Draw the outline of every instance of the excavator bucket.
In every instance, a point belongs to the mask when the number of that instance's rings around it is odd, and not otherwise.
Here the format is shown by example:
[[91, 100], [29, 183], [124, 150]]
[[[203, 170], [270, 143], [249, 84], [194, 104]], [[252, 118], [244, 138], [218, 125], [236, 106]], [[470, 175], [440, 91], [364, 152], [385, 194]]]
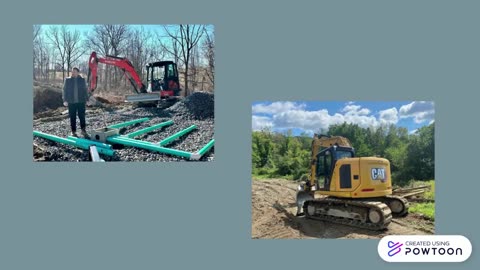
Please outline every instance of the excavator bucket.
[[314, 197], [310, 193], [306, 191], [301, 190], [299, 191], [298, 191], [296, 196], [297, 212], [296, 216], [303, 216], [305, 215], [303, 207], [305, 201], [314, 199]]

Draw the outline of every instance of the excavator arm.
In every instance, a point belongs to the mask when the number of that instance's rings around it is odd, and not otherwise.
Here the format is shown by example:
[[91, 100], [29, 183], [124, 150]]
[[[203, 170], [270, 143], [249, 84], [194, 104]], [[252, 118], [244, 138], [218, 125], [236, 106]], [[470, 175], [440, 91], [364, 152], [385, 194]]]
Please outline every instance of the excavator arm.
[[89, 66], [88, 79], [89, 89], [92, 93], [96, 89], [98, 77], [97, 73], [98, 69], [98, 63], [102, 63], [107, 65], [111, 65], [115, 66], [119, 68], [123, 71], [125, 76], [129, 81], [132, 85], [136, 93], [146, 93], [146, 87], [142, 82], [139, 75], [136, 72], [131, 62], [127, 59], [108, 55], [104, 58], [102, 57], [98, 57], [96, 52], [92, 52], [89, 61]]

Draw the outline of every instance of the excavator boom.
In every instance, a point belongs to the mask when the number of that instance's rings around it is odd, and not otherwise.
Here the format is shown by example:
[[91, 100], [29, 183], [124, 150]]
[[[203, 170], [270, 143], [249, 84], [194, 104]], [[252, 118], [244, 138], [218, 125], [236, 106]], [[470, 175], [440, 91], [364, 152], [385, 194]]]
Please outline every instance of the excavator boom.
[[351, 143], [350, 142], [347, 138], [340, 136], [334, 136], [320, 135], [314, 134], [314, 137], [312, 143], [312, 158], [313, 158], [318, 154], [321, 149], [321, 148], [325, 148], [330, 147], [335, 145], [345, 147], [352, 147]]
[[106, 57], [98, 57], [96, 52], [92, 52], [88, 62], [89, 66], [88, 78], [89, 86], [89, 90], [93, 92], [96, 89], [98, 76], [97, 74], [98, 70], [98, 63], [101, 63], [115, 66], [121, 69], [128, 80], [129, 80], [137, 94], [146, 92], [146, 89], [139, 76], [135, 70], [131, 62], [127, 59], [114, 56], [107, 55]]

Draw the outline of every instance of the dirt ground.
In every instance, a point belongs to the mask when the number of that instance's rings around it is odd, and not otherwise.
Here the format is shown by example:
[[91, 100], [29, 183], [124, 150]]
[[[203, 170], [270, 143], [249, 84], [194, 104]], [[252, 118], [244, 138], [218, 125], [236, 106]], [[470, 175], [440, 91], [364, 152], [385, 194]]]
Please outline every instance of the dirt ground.
[[394, 218], [387, 230], [381, 231], [373, 231], [337, 224], [322, 221], [306, 219], [302, 217], [296, 217], [296, 206], [295, 201], [297, 182], [280, 179], [268, 179], [266, 180], [252, 180], [252, 238], [256, 239], [287, 238], [299, 239], [318, 238], [329, 238], [360, 239], [382, 238], [387, 235], [422, 235], [434, 233], [434, 226], [433, 222], [414, 214], [410, 214], [406, 217], [400, 218]]

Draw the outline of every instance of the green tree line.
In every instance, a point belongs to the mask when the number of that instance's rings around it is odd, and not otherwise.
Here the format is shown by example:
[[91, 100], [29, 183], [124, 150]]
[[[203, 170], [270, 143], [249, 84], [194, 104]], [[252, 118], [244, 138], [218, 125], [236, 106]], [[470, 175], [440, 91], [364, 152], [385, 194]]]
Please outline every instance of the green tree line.
[[[396, 184], [402, 185], [412, 179], [419, 180], [425, 180], [434, 179], [434, 123], [420, 128], [413, 134], [408, 134], [408, 129], [392, 125], [375, 128], [363, 128], [355, 124], [344, 123], [330, 126], [327, 135], [343, 136], [350, 140], [358, 157], [374, 156], [383, 157], [390, 161], [392, 174], [392, 180]], [[290, 179], [299, 179], [308, 175], [311, 156], [311, 137], [304, 134], [293, 136], [291, 131], [284, 133], [278, 133], [264, 130], [262, 131], [254, 131], [252, 137], [252, 172], [255, 176], [264, 177], [278, 177]]]

